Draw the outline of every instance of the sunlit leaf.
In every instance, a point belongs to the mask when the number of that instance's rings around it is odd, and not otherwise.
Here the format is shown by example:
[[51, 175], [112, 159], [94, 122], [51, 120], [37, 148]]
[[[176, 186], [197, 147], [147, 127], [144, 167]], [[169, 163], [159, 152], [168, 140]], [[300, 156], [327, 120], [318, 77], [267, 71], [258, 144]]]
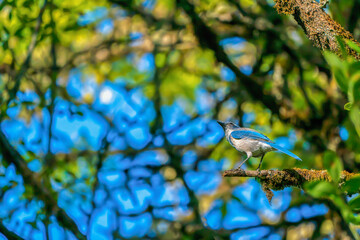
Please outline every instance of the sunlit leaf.
[[332, 68], [333, 73], [335, 77], [335, 79], [339, 85], [339, 87], [343, 90], [341, 91], [347, 92], [348, 86], [348, 80], [345, 74], [346, 74], [346, 65], [336, 54], [328, 52], [324, 52], [324, 55], [327, 61]]
[[354, 194], [359, 192], [360, 190], [360, 177], [354, 177], [348, 180], [343, 184], [341, 188], [344, 193], [349, 194]]
[[356, 105], [352, 107], [350, 111], [350, 118], [353, 123], [357, 133], [358, 133], [359, 137], [360, 135], [360, 110], [359, 106]]
[[344, 107], [345, 110], [350, 111], [352, 106], [352, 104], [353, 103], [349, 102], [345, 104]]
[[324, 166], [327, 170], [331, 177], [333, 181], [338, 182], [340, 178], [343, 167], [342, 163], [338, 157], [335, 155], [337, 154], [331, 151], [326, 151], [323, 158], [324, 164]]
[[359, 212], [360, 210], [360, 196], [358, 196], [350, 200], [348, 204], [349, 204], [350, 208], [354, 211]]
[[305, 184], [305, 188], [310, 195], [316, 198], [326, 198], [332, 195], [336, 194], [336, 192], [337, 192], [335, 187], [332, 183], [328, 182], [308, 182], [310, 183]]
[[347, 45], [354, 50], [359, 53], [360, 53], [360, 46], [352, 41], [348, 40], [346, 40]]

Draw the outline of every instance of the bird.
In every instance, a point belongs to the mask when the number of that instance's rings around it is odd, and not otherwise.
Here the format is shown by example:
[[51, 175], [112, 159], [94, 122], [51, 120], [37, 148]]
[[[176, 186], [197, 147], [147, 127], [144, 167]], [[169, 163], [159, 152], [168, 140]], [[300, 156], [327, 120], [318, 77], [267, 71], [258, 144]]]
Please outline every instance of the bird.
[[302, 161], [300, 158], [286, 149], [278, 145], [271, 140], [266, 136], [260, 133], [255, 130], [248, 128], [244, 128], [240, 127], [234, 123], [228, 122], [217, 121], [221, 126], [224, 130], [226, 139], [235, 149], [242, 153], [246, 154], [246, 158], [241, 163], [237, 169], [241, 169], [241, 167], [249, 158], [254, 157], [261, 157], [259, 165], [257, 169], [258, 173], [260, 170], [261, 164], [266, 153], [272, 151], [279, 151], [286, 154], [291, 157], [295, 158], [297, 160]]

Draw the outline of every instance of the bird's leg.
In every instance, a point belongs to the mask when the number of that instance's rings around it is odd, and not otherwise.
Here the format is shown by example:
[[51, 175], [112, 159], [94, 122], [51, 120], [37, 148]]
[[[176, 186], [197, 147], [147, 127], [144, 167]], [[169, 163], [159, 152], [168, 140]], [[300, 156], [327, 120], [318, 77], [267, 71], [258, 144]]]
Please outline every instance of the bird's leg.
[[247, 158], [244, 160], [242, 162], [237, 168], [237, 169], [241, 169], [241, 167], [248, 159], [252, 157], [252, 153], [250, 152], [245, 153], [247, 154]]
[[263, 154], [260, 161], [259, 165], [257, 169], [257, 172], [260, 173], [260, 169], [263, 159], [265, 155], [266, 154]]

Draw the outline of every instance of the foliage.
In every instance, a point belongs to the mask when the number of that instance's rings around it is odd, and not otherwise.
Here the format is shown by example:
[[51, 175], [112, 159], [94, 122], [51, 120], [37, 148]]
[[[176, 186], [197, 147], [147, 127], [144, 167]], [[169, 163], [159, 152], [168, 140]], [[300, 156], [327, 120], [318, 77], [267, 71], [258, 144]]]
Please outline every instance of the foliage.
[[[171, 1], [163, 0], [76, 0], [3, 0], [0, 4], [0, 118], [1, 123], [0, 142], [1, 153], [0, 180], [0, 231], [8, 238], [40, 239], [45, 238], [112, 239], [127, 238], [194, 239], [253, 239], [357, 237], [359, 202], [359, 178], [354, 178], [338, 188], [341, 171], [358, 172], [360, 159], [360, 93], [360, 63], [349, 57], [341, 59], [334, 54], [314, 48], [301, 28], [290, 16], [278, 15], [271, 2], [242, 0]], [[253, 180], [222, 178], [220, 171], [235, 167], [242, 155], [227, 143], [216, 120], [231, 120], [258, 130], [304, 159], [302, 163], [278, 153], [267, 154], [262, 165], [264, 169], [280, 169], [298, 167], [309, 169], [327, 169], [334, 182], [307, 183], [304, 191], [292, 187], [276, 192], [270, 207], [260, 184]], [[355, 39], [359, 39], [357, 0], [331, 2], [328, 11], [345, 29], [352, 28]], [[247, 162], [247, 169], [256, 169], [259, 159], [253, 158]], [[359, 52], [357, 44], [339, 42]]]

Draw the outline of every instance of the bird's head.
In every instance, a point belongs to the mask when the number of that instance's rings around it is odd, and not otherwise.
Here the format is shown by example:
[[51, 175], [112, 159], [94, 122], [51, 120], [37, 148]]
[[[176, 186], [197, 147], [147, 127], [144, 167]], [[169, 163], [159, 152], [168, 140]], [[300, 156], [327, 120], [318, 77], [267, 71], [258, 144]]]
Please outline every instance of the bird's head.
[[239, 128], [239, 126], [231, 122], [227, 122], [217, 121], [219, 124], [220, 125], [221, 125], [224, 130], [229, 130], [237, 128]]

